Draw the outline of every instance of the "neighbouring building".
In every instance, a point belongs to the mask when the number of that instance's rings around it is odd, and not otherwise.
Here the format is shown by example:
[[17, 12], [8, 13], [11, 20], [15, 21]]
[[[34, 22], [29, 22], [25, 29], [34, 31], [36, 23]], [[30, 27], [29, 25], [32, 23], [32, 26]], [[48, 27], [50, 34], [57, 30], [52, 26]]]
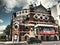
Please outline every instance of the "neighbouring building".
[[13, 12], [12, 19], [12, 41], [15, 40], [17, 41], [22, 40], [26, 40], [31, 37], [35, 37], [39, 39], [40, 40], [56, 40], [54, 39], [58, 40], [59, 39], [58, 34], [58, 25], [56, 24], [54, 19], [52, 15], [51, 16], [51, 12], [50, 7], [48, 10], [41, 4], [38, 6], [35, 5], [34, 7], [32, 3], [31, 5], [28, 6], [30, 7], [25, 8], [20, 11], [18, 11], [14, 13]]
[[57, 24], [60, 26], [60, 2], [59, 0], [57, 4], [52, 6], [51, 9], [51, 14], [54, 18], [55, 19]]
[[57, 25], [58, 23], [59, 29], [58, 27], [59, 33], [59, 37], [60, 35], [60, 2], [59, 0], [57, 4], [52, 6], [51, 9], [51, 14], [54, 18], [56, 22]]

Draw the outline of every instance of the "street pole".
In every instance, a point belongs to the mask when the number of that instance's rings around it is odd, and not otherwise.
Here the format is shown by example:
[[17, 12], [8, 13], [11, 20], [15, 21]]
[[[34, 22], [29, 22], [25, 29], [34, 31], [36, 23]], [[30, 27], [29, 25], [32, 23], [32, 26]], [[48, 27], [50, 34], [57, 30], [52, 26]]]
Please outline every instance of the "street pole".
[[14, 38], [13, 40], [13, 45], [14, 45]]
[[13, 39], [13, 45], [14, 45], [14, 37]]

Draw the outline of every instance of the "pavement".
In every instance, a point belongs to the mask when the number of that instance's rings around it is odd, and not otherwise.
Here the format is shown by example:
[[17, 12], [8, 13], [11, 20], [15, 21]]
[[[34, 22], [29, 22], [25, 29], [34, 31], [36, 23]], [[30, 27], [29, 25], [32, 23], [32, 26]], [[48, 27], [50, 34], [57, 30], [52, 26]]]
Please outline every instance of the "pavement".
[[9, 44], [10, 42], [10, 44], [13, 43], [27, 43], [27, 41], [23, 41], [17, 42], [13, 41], [15, 42], [11, 41], [8, 41], [4, 42], [0, 42], [1, 43]]
[[26, 45], [28, 43], [25, 41], [17, 42], [13, 41], [15, 42], [9, 41], [5, 41], [7, 42], [0, 42], [0, 45], [24, 45], [25, 44]]
[[39, 43], [29, 44], [25, 41], [17, 42], [8, 41], [6, 42], [0, 42], [0, 45], [60, 45], [60, 41], [44, 41], [41, 43]]

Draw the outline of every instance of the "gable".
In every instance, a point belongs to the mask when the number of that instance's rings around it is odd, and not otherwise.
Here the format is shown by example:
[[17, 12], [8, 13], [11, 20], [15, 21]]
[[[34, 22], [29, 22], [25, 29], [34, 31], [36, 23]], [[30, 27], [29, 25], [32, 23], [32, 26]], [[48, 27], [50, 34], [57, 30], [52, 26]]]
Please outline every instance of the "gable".
[[49, 13], [46, 8], [41, 5], [43, 4], [40, 5], [36, 7], [35, 8], [35, 13]]

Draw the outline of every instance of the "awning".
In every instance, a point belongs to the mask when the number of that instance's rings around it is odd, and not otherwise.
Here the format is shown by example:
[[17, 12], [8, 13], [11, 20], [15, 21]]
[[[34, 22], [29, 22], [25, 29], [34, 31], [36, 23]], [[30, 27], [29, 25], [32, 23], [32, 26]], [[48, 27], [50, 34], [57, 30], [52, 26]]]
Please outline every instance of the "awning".
[[59, 27], [55, 25], [54, 25], [42, 24], [38, 24], [34, 26], [36, 27], [40, 26], [51, 27]]

